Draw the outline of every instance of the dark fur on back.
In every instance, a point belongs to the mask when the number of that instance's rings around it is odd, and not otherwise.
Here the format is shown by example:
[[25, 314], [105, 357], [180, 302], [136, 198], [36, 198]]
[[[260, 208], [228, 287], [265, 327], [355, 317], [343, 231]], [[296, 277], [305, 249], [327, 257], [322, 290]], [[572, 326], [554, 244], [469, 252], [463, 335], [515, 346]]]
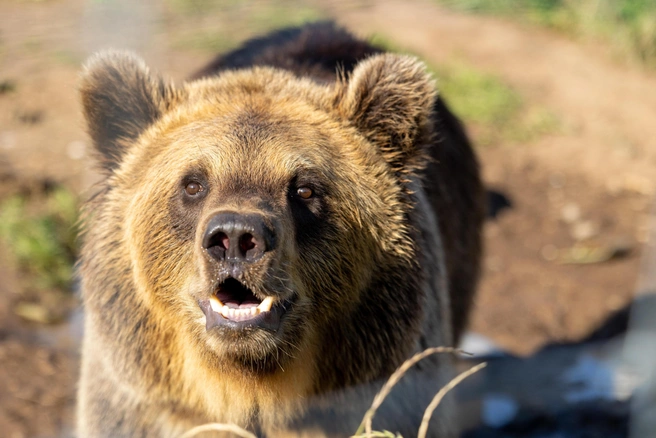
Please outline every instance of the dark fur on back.
[[365, 42], [354, 38], [351, 34], [330, 22], [318, 22], [303, 27], [283, 29], [263, 37], [250, 40], [238, 49], [218, 57], [204, 68], [192, 76], [193, 79], [214, 75], [223, 70], [246, 68], [257, 66], [269, 66], [288, 70], [299, 76], [329, 81], [335, 80], [338, 69], [348, 72], [352, 71], [357, 62], [373, 54], [382, 53], [382, 49], [376, 48]]

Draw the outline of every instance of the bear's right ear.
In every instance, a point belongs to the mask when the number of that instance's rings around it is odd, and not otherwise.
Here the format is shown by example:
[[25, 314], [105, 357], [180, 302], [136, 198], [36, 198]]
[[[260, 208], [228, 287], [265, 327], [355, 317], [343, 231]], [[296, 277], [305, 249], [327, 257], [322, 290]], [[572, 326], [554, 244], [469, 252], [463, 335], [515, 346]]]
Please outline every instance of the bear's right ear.
[[89, 133], [96, 149], [99, 153], [102, 166], [108, 170], [113, 170], [118, 166], [125, 152], [147, 127], [153, 123], [174, 104], [179, 96], [173, 86], [162, 79], [152, 75], [142, 60], [136, 56], [126, 52], [109, 51], [95, 55], [86, 64], [81, 80], [80, 91]]
[[362, 61], [357, 65], [348, 79], [341, 78], [336, 89], [335, 104], [342, 117], [349, 120], [375, 145], [393, 170], [399, 173], [412, 172], [422, 151], [419, 143], [428, 126], [436, 96], [435, 84], [425, 65], [414, 57], [387, 53], [376, 55]]

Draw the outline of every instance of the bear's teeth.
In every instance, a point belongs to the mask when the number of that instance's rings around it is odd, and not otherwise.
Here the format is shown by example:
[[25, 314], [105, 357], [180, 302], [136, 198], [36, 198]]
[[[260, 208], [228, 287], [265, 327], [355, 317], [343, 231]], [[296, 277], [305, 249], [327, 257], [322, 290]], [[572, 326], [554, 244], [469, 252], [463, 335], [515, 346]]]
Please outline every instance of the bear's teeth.
[[210, 305], [213, 311], [220, 314], [225, 318], [229, 319], [242, 318], [251, 318], [261, 313], [270, 311], [274, 301], [273, 297], [266, 297], [257, 307], [241, 308], [230, 308], [222, 303], [217, 297], [211, 296], [209, 300], [210, 301]]
[[271, 308], [273, 303], [273, 297], [266, 297], [257, 307], [257, 309], [262, 312], [266, 312], [270, 311]]
[[218, 298], [214, 296], [210, 296], [210, 305], [213, 311], [217, 313], [221, 313], [221, 310], [224, 306]]

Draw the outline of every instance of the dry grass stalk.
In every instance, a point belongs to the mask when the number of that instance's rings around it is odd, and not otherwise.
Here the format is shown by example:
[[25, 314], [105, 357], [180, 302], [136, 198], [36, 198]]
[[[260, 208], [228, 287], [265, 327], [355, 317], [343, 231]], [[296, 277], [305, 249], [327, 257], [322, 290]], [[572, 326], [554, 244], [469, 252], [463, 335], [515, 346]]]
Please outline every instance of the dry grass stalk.
[[[433, 347], [416, 354], [401, 365], [391, 376], [375, 397], [370, 408], [366, 413], [354, 437], [364, 437], [371, 438], [384, 437], [388, 438], [395, 435], [390, 432], [372, 431], [372, 422], [376, 412], [391, 390], [411, 367], [428, 356], [439, 353], [462, 353], [462, 351], [451, 347]], [[428, 425], [434, 411], [439, 405], [445, 395], [466, 378], [485, 367], [487, 363], [481, 363], [455, 377], [436, 394], [425, 411], [417, 438], [425, 438], [428, 429]], [[215, 431], [230, 432], [244, 438], [257, 438], [255, 435], [233, 424], [210, 423], [195, 427], [184, 434], [179, 438], [191, 438], [203, 432]]]
[[437, 393], [426, 409], [418, 433], [418, 438], [425, 438], [427, 433], [430, 420], [434, 411], [440, 403], [444, 396], [462, 381], [486, 366], [486, 362], [479, 364], [460, 374], [454, 378]]
[[236, 425], [232, 424], [209, 423], [207, 424], [201, 425], [193, 428], [184, 433], [180, 438], [189, 438], [194, 437], [201, 433], [206, 432], [214, 431], [225, 432], [230, 432], [240, 437], [245, 438], [257, 438], [257, 436]]
[[367, 437], [372, 437], [372, 423], [375, 413], [391, 390], [394, 386], [408, 370], [415, 364], [428, 356], [439, 353], [457, 353], [461, 351], [450, 347], [436, 347], [427, 349], [422, 352], [416, 354], [412, 357], [404, 362], [390, 377], [386, 383], [375, 397], [371, 406], [364, 416], [355, 436], [359, 436], [363, 434]]

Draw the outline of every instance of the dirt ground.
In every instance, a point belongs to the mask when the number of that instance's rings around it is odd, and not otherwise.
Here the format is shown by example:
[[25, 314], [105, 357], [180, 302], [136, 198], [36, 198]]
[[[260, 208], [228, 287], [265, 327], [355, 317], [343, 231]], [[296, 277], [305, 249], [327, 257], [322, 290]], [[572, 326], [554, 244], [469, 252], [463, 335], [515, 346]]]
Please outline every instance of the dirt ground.
[[[377, 2], [335, 2], [322, 6], [327, 14], [362, 36], [381, 34], [436, 66], [458, 58], [477, 68], [498, 75], [525, 98], [557, 114], [563, 129], [525, 142], [510, 142], [477, 148], [487, 185], [508, 195], [513, 205], [486, 224], [484, 273], [470, 329], [485, 336], [512, 353], [529, 354], [548, 342], [575, 341], [584, 337], [614, 311], [626, 305], [636, 293], [642, 248], [648, 234], [647, 222], [656, 181], [656, 74], [615, 62], [601, 45], [572, 41], [562, 36], [500, 19], [449, 12], [421, 0]], [[178, 47], [171, 35], [199, 19], [179, 16], [159, 2], [144, 2], [126, 11], [102, 9], [125, 2], [85, 2], [81, 0], [55, 0], [35, 1], [0, 0], [0, 82], [10, 84], [10, 90], [0, 93], [0, 198], [34, 181], [53, 180], [87, 197], [98, 177], [92, 166], [75, 88], [81, 62], [90, 52], [112, 44], [130, 47], [140, 52], [152, 66], [179, 81], [212, 57], [210, 53]], [[47, 327], [32, 325], [19, 319], [12, 311], [23, 281], [4, 252], [0, 253], [0, 433], [10, 438], [70, 436], [73, 421], [79, 324]], [[219, 13], [215, 11], [201, 20], [206, 27]], [[470, 130], [475, 141], [476, 128]]]

